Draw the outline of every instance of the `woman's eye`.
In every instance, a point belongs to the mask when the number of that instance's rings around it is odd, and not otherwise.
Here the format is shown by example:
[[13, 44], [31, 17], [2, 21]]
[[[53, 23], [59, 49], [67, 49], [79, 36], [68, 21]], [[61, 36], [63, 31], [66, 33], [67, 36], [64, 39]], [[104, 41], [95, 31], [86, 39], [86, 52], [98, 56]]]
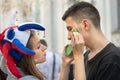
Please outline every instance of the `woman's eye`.
[[39, 49], [40, 49], [40, 45], [36, 48]]

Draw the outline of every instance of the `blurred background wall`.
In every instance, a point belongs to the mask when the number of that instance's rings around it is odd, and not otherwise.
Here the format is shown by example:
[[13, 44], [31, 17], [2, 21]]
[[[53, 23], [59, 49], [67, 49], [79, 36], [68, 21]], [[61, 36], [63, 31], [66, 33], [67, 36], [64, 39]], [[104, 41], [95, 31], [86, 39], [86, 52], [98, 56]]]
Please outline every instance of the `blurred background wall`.
[[[19, 24], [23, 22], [30, 21], [34, 21], [39, 23], [46, 27], [46, 32], [46, 38], [45, 38], [48, 43], [49, 47], [50, 50], [61, 53], [62, 50], [65, 44], [66, 45], [68, 43], [67, 38], [67, 31], [65, 27], [65, 23], [63, 22], [61, 18], [63, 14], [68, 7], [74, 3], [78, 1], [86, 1], [91, 3], [96, 6], [97, 9], [99, 10], [101, 18], [101, 23], [102, 29], [105, 35], [110, 41], [114, 43], [118, 46], [120, 47], [120, 0], [0, 0], [0, 32], [6, 27], [10, 26], [11, 25]], [[43, 32], [36, 32], [40, 38], [43, 38]]]

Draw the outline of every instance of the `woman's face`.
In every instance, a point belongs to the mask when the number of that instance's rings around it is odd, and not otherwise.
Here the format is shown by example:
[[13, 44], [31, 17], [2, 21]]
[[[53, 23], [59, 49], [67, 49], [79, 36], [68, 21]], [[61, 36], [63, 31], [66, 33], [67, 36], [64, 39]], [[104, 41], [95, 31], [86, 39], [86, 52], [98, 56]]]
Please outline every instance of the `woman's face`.
[[47, 48], [47, 47], [41, 44], [39, 39], [37, 38], [39, 37], [34, 36], [31, 38], [32, 44], [32, 50], [34, 50], [36, 54], [34, 56], [34, 60], [36, 64], [39, 63], [45, 62], [46, 60], [46, 55], [45, 51]]

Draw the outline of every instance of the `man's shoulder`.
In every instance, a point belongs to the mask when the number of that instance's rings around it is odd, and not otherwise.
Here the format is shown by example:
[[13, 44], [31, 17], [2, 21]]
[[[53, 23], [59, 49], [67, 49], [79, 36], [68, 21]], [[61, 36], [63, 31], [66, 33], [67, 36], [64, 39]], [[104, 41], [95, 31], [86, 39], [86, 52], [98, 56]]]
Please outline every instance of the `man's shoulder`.
[[107, 64], [108, 63], [109, 64], [113, 63], [111, 64], [119, 64], [120, 66], [120, 51], [114, 44], [110, 43], [107, 49], [106, 48], [104, 55], [103, 53], [101, 60], [102, 58], [102, 61], [106, 63]]

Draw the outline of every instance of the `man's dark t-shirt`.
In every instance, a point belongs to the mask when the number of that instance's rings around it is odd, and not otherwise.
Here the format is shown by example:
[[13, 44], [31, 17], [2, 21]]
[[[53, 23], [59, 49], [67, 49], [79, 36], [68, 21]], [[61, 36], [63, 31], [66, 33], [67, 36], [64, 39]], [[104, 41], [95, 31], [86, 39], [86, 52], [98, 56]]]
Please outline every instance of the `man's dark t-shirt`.
[[110, 42], [107, 46], [94, 57], [90, 60], [88, 62], [88, 53], [90, 52], [85, 53], [85, 64], [86, 74], [87, 80], [120, 80], [120, 52], [116, 46], [115, 46], [111, 43]]

